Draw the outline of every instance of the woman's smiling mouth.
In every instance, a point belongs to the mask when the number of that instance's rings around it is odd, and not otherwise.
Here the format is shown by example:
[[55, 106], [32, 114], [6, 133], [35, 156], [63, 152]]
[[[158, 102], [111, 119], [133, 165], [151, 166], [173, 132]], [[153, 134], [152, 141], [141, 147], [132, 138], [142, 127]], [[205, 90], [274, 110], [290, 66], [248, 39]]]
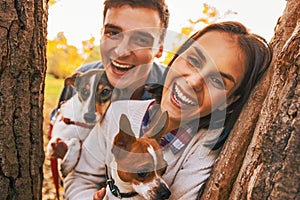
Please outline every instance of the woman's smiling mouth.
[[174, 82], [173, 88], [171, 94], [171, 98], [179, 107], [184, 106], [188, 106], [193, 105], [191, 106], [197, 105], [197, 101], [193, 100], [193, 98], [192, 98], [184, 92], [182, 88], [180, 87], [175, 83]]

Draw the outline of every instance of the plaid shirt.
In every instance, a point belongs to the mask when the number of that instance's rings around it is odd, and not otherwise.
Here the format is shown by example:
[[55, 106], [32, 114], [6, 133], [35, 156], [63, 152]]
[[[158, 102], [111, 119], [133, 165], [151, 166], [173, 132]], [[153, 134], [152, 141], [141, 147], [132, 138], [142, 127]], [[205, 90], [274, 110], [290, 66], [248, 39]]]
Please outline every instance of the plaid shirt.
[[[196, 132], [197, 134], [197, 128], [198, 126], [194, 123], [196, 122], [192, 122], [181, 126], [180, 128], [173, 130], [165, 135], [165, 136], [161, 138], [161, 142], [160, 145], [164, 148], [165, 148], [169, 147], [171, 151], [175, 154], [177, 153], [189, 143], [193, 137]], [[143, 135], [148, 129], [149, 131], [149, 125], [151, 121], [151, 118], [159, 106], [159, 104], [155, 102], [154, 102], [149, 105], [149, 106], [146, 113], [145, 114], [142, 123], [141, 131], [141, 135]]]

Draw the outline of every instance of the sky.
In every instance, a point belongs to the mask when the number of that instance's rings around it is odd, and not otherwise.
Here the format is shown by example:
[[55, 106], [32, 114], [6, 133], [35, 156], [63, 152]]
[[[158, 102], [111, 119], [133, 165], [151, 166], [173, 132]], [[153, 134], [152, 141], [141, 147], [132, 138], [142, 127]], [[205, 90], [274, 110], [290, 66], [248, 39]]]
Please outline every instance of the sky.
[[[205, 3], [216, 8], [221, 14], [229, 10], [237, 13], [238, 14], [228, 16], [221, 20], [235, 20], [241, 22], [253, 32], [262, 36], [269, 41], [272, 37], [274, 33], [273, 31], [278, 19], [282, 14], [284, 10], [286, 2], [283, 0], [204, 0], [186, 0], [182, 1], [172, 0], [166, 0], [170, 11], [170, 15], [169, 30], [180, 33], [181, 27], [189, 25], [188, 19], [194, 20], [198, 19], [202, 11], [202, 5]], [[92, 36], [96, 38], [96, 42], [100, 40], [100, 31], [102, 23], [102, 18], [103, 0], [57, 0], [57, 3], [49, 8], [48, 25], [48, 39], [54, 39], [58, 32], [63, 32], [67, 39], [68, 43], [81, 49], [81, 41], [90, 39]]]

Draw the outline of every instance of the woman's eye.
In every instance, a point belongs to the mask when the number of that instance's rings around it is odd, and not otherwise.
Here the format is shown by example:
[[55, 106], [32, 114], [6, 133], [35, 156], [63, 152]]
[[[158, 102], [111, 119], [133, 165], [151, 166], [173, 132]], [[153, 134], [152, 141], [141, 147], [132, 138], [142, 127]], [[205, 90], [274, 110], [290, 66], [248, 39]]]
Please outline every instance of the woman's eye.
[[212, 77], [210, 78], [213, 86], [219, 89], [223, 89], [224, 90], [225, 89], [225, 85], [222, 79], [221, 79], [217, 77]]
[[192, 65], [197, 68], [200, 68], [203, 64], [203, 62], [197, 58], [193, 56], [189, 56], [188, 58], [188, 62]]

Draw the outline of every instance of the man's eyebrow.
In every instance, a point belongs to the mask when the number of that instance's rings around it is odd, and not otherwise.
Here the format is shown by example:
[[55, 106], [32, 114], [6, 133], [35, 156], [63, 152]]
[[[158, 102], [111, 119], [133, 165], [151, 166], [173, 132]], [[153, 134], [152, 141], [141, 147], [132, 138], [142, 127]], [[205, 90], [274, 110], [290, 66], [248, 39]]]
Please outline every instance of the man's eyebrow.
[[206, 58], [201, 49], [196, 47], [194, 47], [195, 50], [200, 58], [206, 63]]
[[116, 26], [112, 24], [107, 23], [109, 24], [105, 24], [104, 26], [106, 30], [106, 28], [115, 29], [121, 31], [123, 30], [118, 26]]
[[154, 35], [153, 37], [150, 33], [138, 30], [135, 30], [134, 33], [142, 36], [145, 37], [149, 38], [154, 39]]

